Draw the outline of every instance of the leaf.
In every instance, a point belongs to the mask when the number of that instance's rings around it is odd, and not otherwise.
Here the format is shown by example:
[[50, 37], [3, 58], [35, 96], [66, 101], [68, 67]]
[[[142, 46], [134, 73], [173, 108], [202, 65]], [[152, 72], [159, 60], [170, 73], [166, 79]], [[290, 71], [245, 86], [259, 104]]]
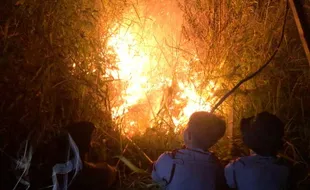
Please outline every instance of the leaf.
[[134, 172], [137, 173], [146, 173], [145, 171], [139, 168], [133, 164], [133, 163], [123, 156], [116, 156], [116, 158], [118, 158], [127, 166]]

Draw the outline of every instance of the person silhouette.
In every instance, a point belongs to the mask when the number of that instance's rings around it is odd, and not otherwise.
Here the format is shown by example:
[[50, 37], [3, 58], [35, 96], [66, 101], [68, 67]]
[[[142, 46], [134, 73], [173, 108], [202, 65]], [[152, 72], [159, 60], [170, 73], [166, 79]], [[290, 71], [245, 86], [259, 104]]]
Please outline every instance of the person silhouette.
[[201, 190], [211, 190], [224, 189], [226, 187], [223, 169], [216, 156], [207, 150], [212, 146], [220, 139], [223, 137], [226, 127], [225, 121], [213, 114], [201, 111], [202, 112], [196, 112], [191, 115], [186, 129], [183, 134], [185, 144], [184, 148], [162, 153], [153, 166], [152, 179], [166, 189], [173, 190], [186, 190], [190, 189]]

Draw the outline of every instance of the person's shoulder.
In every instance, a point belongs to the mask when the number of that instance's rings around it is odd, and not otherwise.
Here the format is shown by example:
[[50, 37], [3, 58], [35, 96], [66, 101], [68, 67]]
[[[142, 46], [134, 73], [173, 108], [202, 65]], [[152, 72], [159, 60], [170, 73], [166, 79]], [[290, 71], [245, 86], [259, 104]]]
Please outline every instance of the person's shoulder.
[[246, 156], [244, 157], [239, 157], [235, 159], [230, 161], [226, 166], [225, 169], [240, 167], [241, 167], [245, 166], [247, 161], [251, 159], [251, 157], [250, 156]]
[[227, 184], [230, 188], [235, 189], [237, 185], [236, 182], [236, 176], [235, 172], [238, 168], [243, 167], [244, 161], [242, 161], [246, 158], [242, 157], [238, 157], [238, 158], [232, 160], [226, 165], [224, 169], [224, 173], [226, 181]]
[[174, 158], [175, 158], [177, 154], [182, 152], [183, 149], [173, 149], [175, 150], [168, 151], [167, 150], [164, 154], [169, 157], [173, 159]]
[[158, 159], [153, 163], [153, 167], [152, 176], [153, 180], [157, 181], [161, 181], [163, 178], [168, 179], [167, 177], [168, 177], [174, 162], [173, 159], [174, 159], [173, 154], [174, 156], [174, 151], [167, 151], [163, 153], [158, 157]]
[[179, 151], [177, 148], [176, 150], [168, 151], [165, 152], [161, 154], [158, 158], [156, 162], [158, 163], [159, 162], [172, 162], [172, 161], [178, 152]]

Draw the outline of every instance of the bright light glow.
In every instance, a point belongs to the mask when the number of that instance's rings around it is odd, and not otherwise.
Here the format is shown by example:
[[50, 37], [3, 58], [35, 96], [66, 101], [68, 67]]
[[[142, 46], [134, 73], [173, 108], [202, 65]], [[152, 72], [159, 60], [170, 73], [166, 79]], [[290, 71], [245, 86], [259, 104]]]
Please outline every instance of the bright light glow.
[[[129, 13], [123, 21], [110, 30], [111, 36], [108, 42], [108, 46], [112, 49], [110, 53], [116, 53], [116, 68], [107, 70], [107, 75], [112, 76], [115, 80], [114, 86], [118, 86], [117, 90], [120, 96], [112, 97], [112, 117], [115, 119], [122, 117], [128, 122], [123, 123], [122, 128], [124, 133], [131, 136], [138, 133], [141, 134], [149, 127], [153, 127], [152, 120], [165, 108], [170, 115], [171, 121], [174, 126], [174, 131], [177, 132], [183, 127], [192, 113], [196, 111], [210, 111], [213, 100], [213, 93], [217, 88], [216, 84], [213, 80], [206, 84], [202, 84], [202, 80], [198, 75], [194, 75], [189, 78], [188, 72], [191, 68], [191, 63], [200, 61], [197, 56], [193, 56], [190, 61], [184, 58], [180, 52], [176, 52], [175, 48], [166, 48], [164, 44], [172, 38], [175, 42], [177, 37], [181, 32], [181, 25], [176, 29], [174, 25], [163, 27], [160, 30], [156, 27], [158, 19], [150, 17], [138, 23], [139, 19], [136, 18], [136, 12], [129, 12]], [[204, 86], [203, 89], [197, 90], [198, 86]]]

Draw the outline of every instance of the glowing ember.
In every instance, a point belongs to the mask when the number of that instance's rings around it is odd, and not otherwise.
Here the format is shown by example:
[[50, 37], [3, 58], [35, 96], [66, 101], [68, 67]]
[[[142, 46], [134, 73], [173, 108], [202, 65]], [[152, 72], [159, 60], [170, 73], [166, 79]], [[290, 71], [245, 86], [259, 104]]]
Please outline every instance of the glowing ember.
[[[129, 12], [128, 18], [111, 30], [111, 36], [108, 42], [108, 46], [114, 50], [111, 54], [115, 53], [117, 58], [116, 69], [111, 69], [107, 71], [108, 75], [112, 76], [117, 84], [120, 96], [113, 97], [112, 113], [113, 119], [123, 118], [122, 131], [126, 134], [131, 136], [138, 133], [142, 134], [146, 128], [153, 126], [152, 120], [165, 108], [170, 116], [172, 124], [175, 132], [179, 131], [187, 121], [190, 115], [196, 111], [210, 111], [213, 93], [216, 88], [215, 82], [211, 81], [207, 84], [203, 85], [198, 76], [192, 76], [188, 79], [188, 72], [190, 68], [190, 62], [183, 59], [181, 53], [177, 52], [175, 48], [168, 48], [164, 49], [164, 45], [168, 41], [166, 36], [170, 36], [172, 40], [177, 41], [176, 39], [181, 32], [181, 25], [176, 28], [172, 25], [168, 27], [162, 27], [160, 31], [157, 27], [153, 28], [158, 24], [155, 18], [148, 18], [140, 23], [132, 23], [133, 20], [138, 21], [135, 12]], [[200, 86], [204, 86], [203, 90], [196, 90]], [[195, 56], [192, 60], [199, 61]], [[174, 66], [179, 64], [183, 67]]]

